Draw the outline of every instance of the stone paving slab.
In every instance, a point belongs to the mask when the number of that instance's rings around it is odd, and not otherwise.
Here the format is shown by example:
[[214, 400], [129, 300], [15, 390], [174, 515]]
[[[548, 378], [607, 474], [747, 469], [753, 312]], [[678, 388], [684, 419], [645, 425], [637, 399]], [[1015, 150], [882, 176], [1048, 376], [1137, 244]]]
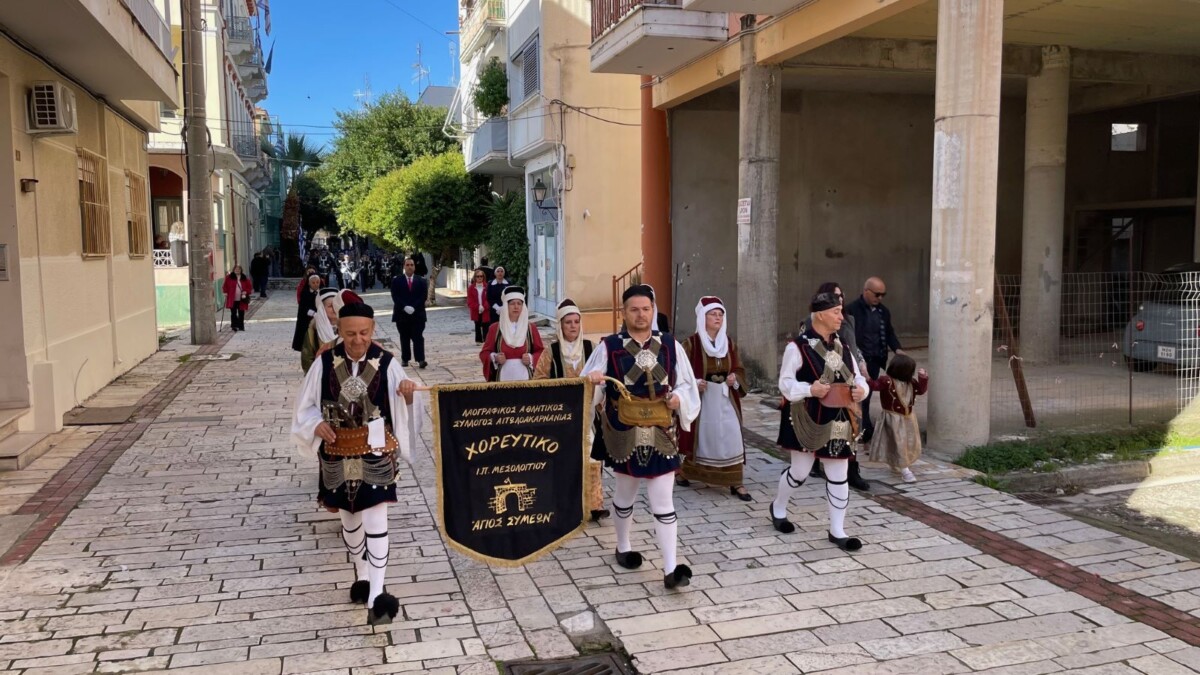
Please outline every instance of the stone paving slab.
[[[610, 524], [595, 526], [538, 562], [515, 569], [493, 569], [447, 551], [432, 520], [436, 496], [428, 428], [413, 471], [405, 468], [391, 520], [392, 548], [388, 585], [403, 607], [394, 624], [372, 628], [345, 595], [353, 576], [332, 515], [315, 507], [316, 469], [294, 456], [288, 436], [294, 392], [299, 380], [298, 356], [288, 348], [294, 306], [279, 292], [224, 347], [244, 356], [159, 377], [167, 388], [121, 437], [100, 443], [113, 461], [65, 459], [35, 505], [62, 517], [24, 561], [0, 567], [0, 673], [81, 672], [282, 673], [495, 672], [495, 661], [574, 656], [580, 630], [616, 641], [642, 672], [739, 673], [829, 672], [834, 673], [1200, 673], [1200, 565], [971, 483], [963, 471], [930, 461], [918, 466], [919, 484], [897, 484], [879, 471], [868, 472], [888, 493], [853, 497], [847, 527], [868, 544], [859, 553], [845, 554], [825, 542], [823, 486], [811, 480], [792, 503], [798, 532], [783, 536], [772, 529], [765, 512], [783, 463], [752, 449], [747, 466], [748, 505], [705, 486], [676, 491], [681, 556], [697, 576], [680, 592], [663, 589], [650, 516], [643, 500], [635, 508], [634, 546], [648, 555], [643, 570], [623, 570], [611, 560], [616, 536]], [[478, 363], [464, 309], [430, 310], [428, 370], [410, 372], [431, 384], [479, 380]], [[747, 416], [752, 439], [772, 438], [779, 414], [753, 403]], [[396, 343], [394, 327], [383, 325], [384, 337]], [[382, 292], [367, 299], [386, 308]]]

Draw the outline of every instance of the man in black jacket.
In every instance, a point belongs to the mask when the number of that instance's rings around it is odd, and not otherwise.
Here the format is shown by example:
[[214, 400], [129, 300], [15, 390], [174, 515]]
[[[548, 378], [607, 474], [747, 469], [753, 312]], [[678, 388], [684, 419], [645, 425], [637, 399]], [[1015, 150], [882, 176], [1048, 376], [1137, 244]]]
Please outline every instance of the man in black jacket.
[[392, 279], [390, 292], [394, 305], [393, 321], [396, 323], [401, 343], [401, 363], [407, 366], [411, 358], [415, 358], [422, 370], [426, 365], [423, 333], [426, 325], [426, 296], [429, 282], [423, 277], [415, 274], [415, 263], [411, 257], [404, 260], [404, 273]]
[[[864, 284], [863, 291], [859, 298], [849, 304], [845, 310], [854, 317], [857, 345], [866, 361], [869, 379], [878, 379], [881, 370], [885, 369], [889, 358], [889, 351], [898, 354], [904, 354], [893, 326], [890, 311], [882, 302], [887, 293], [885, 283], [879, 277], [871, 277]], [[862, 439], [864, 443], [869, 443], [873, 434], [873, 428], [870, 415], [870, 404], [873, 396], [869, 396], [862, 404], [864, 429]], [[857, 466], [851, 469], [851, 474], [857, 476]]]

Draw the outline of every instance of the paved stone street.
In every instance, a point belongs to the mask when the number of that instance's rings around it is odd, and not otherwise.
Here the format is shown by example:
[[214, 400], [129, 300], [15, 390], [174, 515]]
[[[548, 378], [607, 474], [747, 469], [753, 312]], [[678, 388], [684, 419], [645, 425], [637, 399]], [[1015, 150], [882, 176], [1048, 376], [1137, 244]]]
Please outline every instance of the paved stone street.
[[[716, 489], [677, 490], [682, 558], [697, 574], [681, 593], [663, 590], [649, 513], [643, 500], [635, 512], [635, 548], [648, 554], [648, 567], [632, 573], [613, 564], [614, 529], [596, 525], [542, 561], [516, 569], [492, 569], [447, 551], [435, 528], [430, 423], [414, 471], [404, 468], [399, 503], [392, 511], [389, 591], [401, 599], [402, 613], [392, 625], [369, 628], [362, 608], [346, 602], [352, 574], [334, 516], [315, 507], [316, 468], [296, 459], [288, 436], [299, 357], [289, 348], [295, 307], [290, 292], [276, 292], [226, 344], [195, 350], [176, 343], [114, 385], [114, 400], [139, 402], [139, 412], [125, 425], [77, 430], [29, 473], [0, 476], [4, 512], [31, 521], [0, 566], [0, 672], [30, 674], [175, 670], [191, 673], [493, 673], [498, 661], [575, 656], [579, 646], [612, 642], [629, 654], [639, 672], [831, 673], [1187, 673], [1200, 671], [1200, 564], [974, 484], [949, 466], [922, 463], [917, 485], [879, 485], [874, 497], [853, 496], [847, 529], [867, 543], [856, 555], [843, 554], [825, 541], [824, 485], [812, 480], [792, 506], [798, 532], [779, 536], [765, 514], [782, 463], [752, 449], [746, 478], [755, 502], [745, 504]], [[429, 312], [429, 370], [409, 372], [432, 384], [478, 380], [478, 362], [465, 309], [440, 307]], [[754, 402], [746, 407], [752, 441], [773, 439], [777, 415]], [[389, 304], [380, 292], [367, 298], [379, 308]], [[395, 328], [383, 321], [383, 337], [396, 341]], [[231, 360], [203, 360], [218, 353], [237, 355]]]

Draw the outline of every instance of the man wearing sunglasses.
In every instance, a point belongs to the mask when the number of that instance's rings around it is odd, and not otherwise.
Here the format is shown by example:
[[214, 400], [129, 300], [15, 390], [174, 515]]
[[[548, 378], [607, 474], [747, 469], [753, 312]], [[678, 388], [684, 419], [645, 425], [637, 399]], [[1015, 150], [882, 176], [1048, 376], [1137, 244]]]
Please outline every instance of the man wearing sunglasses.
[[[878, 379], [881, 370], [886, 368], [890, 351], [899, 354], [904, 354], [893, 327], [890, 311], [883, 303], [887, 290], [884, 281], [877, 277], [870, 277], [864, 284], [862, 295], [846, 307], [846, 312], [853, 315], [857, 345], [866, 362], [869, 379]], [[862, 404], [863, 416], [863, 430], [862, 443], [869, 443], [874, 430], [870, 415], [871, 395]], [[858, 473], [852, 470], [852, 474]]]

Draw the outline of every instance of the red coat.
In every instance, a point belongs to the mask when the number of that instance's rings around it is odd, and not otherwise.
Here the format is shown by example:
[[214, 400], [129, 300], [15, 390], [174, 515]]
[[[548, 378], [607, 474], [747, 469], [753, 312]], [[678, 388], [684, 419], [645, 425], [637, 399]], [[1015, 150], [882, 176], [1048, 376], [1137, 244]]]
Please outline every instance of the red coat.
[[[235, 298], [237, 294], [238, 280], [232, 274], [226, 277], [222, 287], [222, 291], [225, 297], [225, 309], [231, 309], [234, 307]], [[247, 309], [249, 304], [249, 299], [253, 291], [251, 280], [247, 277], [243, 275], [240, 279], [240, 285], [245, 297], [241, 304], [243, 310]]]
[[892, 379], [882, 373], [878, 379], [868, 381], [871, 390], [880, 392], [880, 403], [883, 409], [905, 415], [911, 412], [914, 405], [916, 396], [924, 395], [927, 391], [929, 382], [927, 374], [919, 374], [912, 387], [912, 401], [902, 401], [897, 398], [896, 391], [892, 385]]
[[492, 310], [487, 298], [487, 289], [486, 285], [482, 287], [483, 292], [483, 296], [481, 301], [479, 290], [474, 283], [467, 290], [467, 303], [470, 313], [470, 317], [473, 322], [479, 322], [490, 323], [492, 319]]
[[494, 369], [492, 365], [491, 356], [496, 350], [499, 343], [499, 350], [508, 359], [520, 360], [527, 353], [531, 354], [532, 358], [530, 369], [536, 366], [544, 350], [544, 346], [539, 333], [535, 327], [530, 326], [529, 331], [530, 338], [523, 347], [513, 349], [499, 337], [500, 323], [490, 325], [487, 336], [483, 344], [480, 354], [485, 381], [493, 381], [494, 374], [498, 374], [498, 369]]

